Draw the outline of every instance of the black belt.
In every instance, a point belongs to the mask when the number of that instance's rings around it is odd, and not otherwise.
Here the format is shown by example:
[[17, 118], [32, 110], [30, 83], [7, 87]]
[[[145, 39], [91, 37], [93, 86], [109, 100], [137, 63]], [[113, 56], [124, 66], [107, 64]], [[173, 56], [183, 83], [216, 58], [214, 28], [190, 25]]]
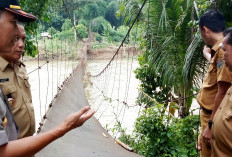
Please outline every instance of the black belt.
[[204, 112], [208, 114], [212, 114], [212, 110], [209, 110], [205, 108], [201, 107], [201, 108], [203, 111]]

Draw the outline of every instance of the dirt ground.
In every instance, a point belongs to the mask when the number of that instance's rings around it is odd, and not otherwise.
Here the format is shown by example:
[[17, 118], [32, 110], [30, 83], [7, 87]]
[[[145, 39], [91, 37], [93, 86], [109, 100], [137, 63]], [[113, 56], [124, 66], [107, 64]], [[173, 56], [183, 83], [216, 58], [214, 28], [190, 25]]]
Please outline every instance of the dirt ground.
[[[111, 47], [113, 46], [104, 48], [96, 49], [88, 49], [87, 53], [88, 57], [88, 59], [94, 60], [107, 59], [111, 59], [113, 56], [117, 51], [118, 47]], [[137, 48], [133, 46], [130, 47], [126, 46], [127, 47], [122, 47], [119, 51], [119, 53], [118, 53], [121, 58], [121, 55], [126, 58], [129, 54], [130, 57], [135, 56], [139, 53]]]

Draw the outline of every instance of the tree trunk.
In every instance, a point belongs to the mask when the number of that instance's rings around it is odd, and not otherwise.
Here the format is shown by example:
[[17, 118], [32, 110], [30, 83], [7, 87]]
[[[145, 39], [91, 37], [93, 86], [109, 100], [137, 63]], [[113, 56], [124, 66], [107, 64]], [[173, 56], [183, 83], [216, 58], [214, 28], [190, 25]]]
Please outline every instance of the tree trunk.
[[75, 10], [73, 10], [73, 14], [74, 24], [75, 29], [74, 27], [74, 37], [75, 41], [77, 41], [77, 37], [76, 26], [76, 19]]
[[[193, 41], [194, 35], [194, 27], [191, 27], [191, 41]], [[194, 6], [192, 7], [191, 20], [194, 21]]]

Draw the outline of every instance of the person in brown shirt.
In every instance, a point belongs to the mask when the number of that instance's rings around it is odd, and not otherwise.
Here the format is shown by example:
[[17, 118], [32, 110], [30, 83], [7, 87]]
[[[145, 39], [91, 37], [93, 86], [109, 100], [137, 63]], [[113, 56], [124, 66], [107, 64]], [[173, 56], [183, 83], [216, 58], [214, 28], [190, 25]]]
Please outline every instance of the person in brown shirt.
[[28, 81], [28, 76], [26, 71], [25, 66], [19, 59], [20, 59], [24, 50], [25, 44], [26, 35], [23, 24], [18, 24], [19, 33], [18, 34], [14, 45], [12, 49], [11, 53], [0, 53], [0, 86], [3, 92], [7, 97], [12, 109], [13, 114], [16, 122], [19, 128], [19, 133], [18, 138], [21, 138], [34, 135], [35, 130], [35, 120], [34, 111], [32, 103], [32, 98], [30, 89], [30, 85]]
[[[230, 157], [232, 152], [232, 101], [232, 87], [230, 87], [225, 96], [213, 119], [212, 132], [212, 157]], [[228, 66], [230, 71], [232, 71], [232, 28], [230, 28], [228, 32], [225, 33], [225, 37], [223, 42], [223, 46], [222, 46], [225, 52], [224, 56], [225, 56], [226, 65]]]
[[199, 138], [198, 145], [198, 149], [201, 150], [201, 157], [211, 157], [211, 146], [210, 142], [211, 138], [211, 131], [212, 121], [216, 111], [226, 93], [226, 92], [231, 85], [232, 78], [232, 74], [226, 66], [223, 59], [224, 55], [224, 50], [220, 47], [223, 39], [223, 32], [225, 28], [225, 23], [224, 18], [222, 14], [214, 10], [209, 10], [200, 17], [199, 27], [202, 39], [203, 39], [207, 46], [204, 47], [203, 53], [205, 57], [210, 63], [207, 73], [205, 77], [201, 88], [198, 94], [197, 99], [198, 102], [201, 107], [201, 111], [200, 116], [202, 132]]

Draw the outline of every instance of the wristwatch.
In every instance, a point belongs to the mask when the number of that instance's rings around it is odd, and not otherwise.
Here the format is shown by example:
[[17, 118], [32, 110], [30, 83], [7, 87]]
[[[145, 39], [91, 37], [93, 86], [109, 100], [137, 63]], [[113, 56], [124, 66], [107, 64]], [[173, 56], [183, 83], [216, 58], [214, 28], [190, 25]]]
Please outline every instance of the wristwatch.
[[210, 129], [212, 128], [213, 122], [212, 120], [209, 120], [208, 125]]

